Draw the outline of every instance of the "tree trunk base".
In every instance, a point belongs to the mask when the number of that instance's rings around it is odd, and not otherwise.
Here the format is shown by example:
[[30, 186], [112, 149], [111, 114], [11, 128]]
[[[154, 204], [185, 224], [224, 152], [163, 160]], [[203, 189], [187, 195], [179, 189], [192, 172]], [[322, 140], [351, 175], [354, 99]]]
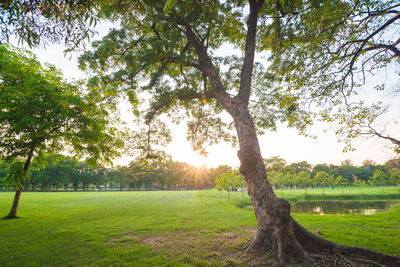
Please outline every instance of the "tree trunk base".
[[10, 215], [10, 214], [6, 216], [1, 219], [16, 219], [21, 218], [15, 215]]
[[400, 266], [400, 257], [387, 255], [382, 253], [365, 248], [349, 246], [342, 246], [324, 239], [310, 232], [296, 222], [290, 215], [290, 205], [285, 199], [277, 199], [276, 203], [271, 205], [273, 207], [268, 213], [272, 212], [267, 216], [264, 224], [259, 224], [255, 237], [245, 252], [253, 254], [270, 254], [278, 262], [278, 266], [308, 265], [315, 266]]

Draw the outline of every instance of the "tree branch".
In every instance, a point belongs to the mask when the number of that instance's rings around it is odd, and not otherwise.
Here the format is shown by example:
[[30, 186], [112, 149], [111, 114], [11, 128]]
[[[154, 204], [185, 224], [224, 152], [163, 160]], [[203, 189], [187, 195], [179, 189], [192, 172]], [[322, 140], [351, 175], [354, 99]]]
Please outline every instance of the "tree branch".
[[217, 72], [213, 63], [208, 55], [207, 50], [202, 43], [197, 37], [193, 31], [191, 26], [189, 25], [179, 17], [179, 15], [174, 12], [175, 14], [177, 24], [183, 26], [182, 30], [189, 42], [194, 48], [198, 56], [200, 64], [200, 69], [205, 76], [208, 77], [211, 83], [217, 99], [224, 107], [229, 113], [232, 113], [234, 105], [231, 97], [227, 93]]
[[201, 93], [186, 94], [178, 95], [170, 98], [166, 101], [163, 102], [155, 108], [149, 111], [150, 112], [146, 115], [147, 121], [151, 121], [157, 113], [165, 107], [169, 106], [175, 99], [186, 101], [185, 100], [203, 99], [210, 98], [215, 98], [215, 94], [212, 92], [205, 92], [207, 93], [199, 94]]
[[247, 35], [245, 49], [245, 54], [241, 72], [241, 76], [239, 92], [237, 98], [242, 101], [247, 105], [249, 101], [251, 91], [252, 75], [253, 71], [254, 61], [256, 42], [256, 34], [257, 28], [258, 14], [261, 8], [264, 3], [264, 0], [258, 0], [260, 1], [253, 0], [249, 0], [250, 12], [247, 24]]
[[135, 46], [141, 41], [144, 39], [144, 36], [142, 36], [137, 40], [135, 41], [123, 51], [119, 58], [116, 60], [115, 65], [118, 64], [118, 63], [127, 52]]

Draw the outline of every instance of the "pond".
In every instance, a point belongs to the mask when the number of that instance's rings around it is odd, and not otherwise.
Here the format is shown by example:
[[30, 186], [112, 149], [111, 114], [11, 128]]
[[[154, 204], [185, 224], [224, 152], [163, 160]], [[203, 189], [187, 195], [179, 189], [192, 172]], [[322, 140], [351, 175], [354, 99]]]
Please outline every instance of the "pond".
[[328, 214], [362, 214], [369, 215], [374, 213], [388, 211], [389, 207], [395, 204], [400, 203], [399, 201], [309, 201], [305, 202], [298, 202], [291, 204], [291, 213], [296, 213], [317, 214], [321, 215]]

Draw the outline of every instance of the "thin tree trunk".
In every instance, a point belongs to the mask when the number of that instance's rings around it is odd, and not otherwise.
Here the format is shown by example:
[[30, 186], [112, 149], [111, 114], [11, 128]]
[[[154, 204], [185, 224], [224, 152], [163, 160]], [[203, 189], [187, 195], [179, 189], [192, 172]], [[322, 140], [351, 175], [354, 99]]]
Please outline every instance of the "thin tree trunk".
[[24, 176], [19, 187], [16, 188], [16, 191], [11, 209], [8, 215], [5, 217], [3, 218], [9, 219], [18, 218], [17, 216], [17, 212], [21, 194], [25, 180], [27, 176], [28, 170], [33, 156], [34, 150], [34, 148], [32, 148], [29, 152], [29, 153], [24, 165]]

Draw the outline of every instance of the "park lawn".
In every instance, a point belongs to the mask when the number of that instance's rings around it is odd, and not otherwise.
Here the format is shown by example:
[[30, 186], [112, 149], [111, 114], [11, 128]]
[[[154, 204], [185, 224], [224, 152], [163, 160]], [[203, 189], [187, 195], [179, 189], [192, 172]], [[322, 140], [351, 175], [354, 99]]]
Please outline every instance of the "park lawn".
[[[240, 192], [231, 192], [231, 203], [227, 202], [226, 195], [219, 201], [220, 193], [214, 189], [206, 191], [134, 192], [26, 192], [22, 194], [19, 212], [20, 219], [12, 220], [0, 220], [0, 266], [78, 266], [82, 265], [105, 266], [141, 266], [148, 265], [183, 266], [187, 265], [204, 266], [242, 265], [251, 264], [264, 259], [256, 258], [243, 253], [255, 231], [256, 221], [254, 214], [250, 211], [242, 208], [249, 200], [246, 194], [243, 200]], [[308, 229], [321, 232], [323, 237], [342, 244], [364, 246], [387, 253], [400, 255], [400, 204], [396, 204], [388, 212], [371, 215], [316, 215], [294, 214], [295, 218]], [[400, 192], [395, 188], [385, 188], [385, 194], [375, 188], [364, 188], [363, 196], [368, 199], [400, 199]], [[2, 192], [0, 196], [0, 212], [5, 216], [9, 210], [14, 193]], [[283, 195], [292, 201], [304, 200], [304, 190], [298, 189], [290, 194], [287, 189]], [[308, 196], [314, 200], [321, 196], [320, 191], [312, 189]], [[338, 191], [328, 193], [323, 198], [339, 197], [342, 193]], [[347, 189], [345, 196], [351, 192], [355, 198], [359, 198], [358, 189]]]

